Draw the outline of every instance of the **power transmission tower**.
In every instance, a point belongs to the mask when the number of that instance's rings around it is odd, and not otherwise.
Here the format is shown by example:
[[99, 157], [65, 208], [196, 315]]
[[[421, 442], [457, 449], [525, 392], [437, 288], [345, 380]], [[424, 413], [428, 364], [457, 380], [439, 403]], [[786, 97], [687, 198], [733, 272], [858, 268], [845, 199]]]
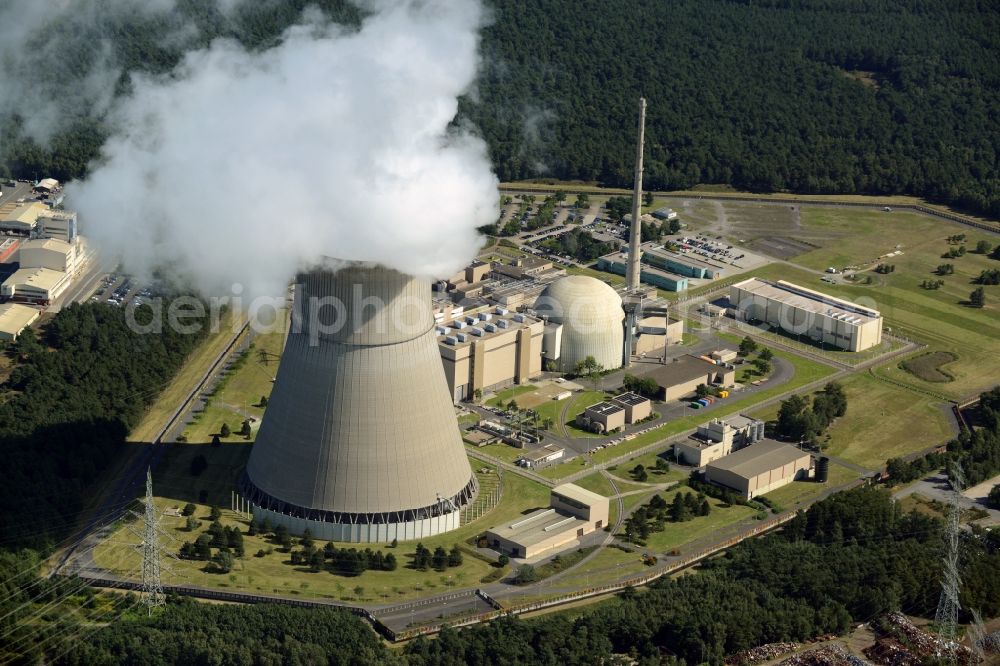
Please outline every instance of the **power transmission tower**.
[[160, 517], [156, 509], [152, 489], [151, 469], [147, 467], [146, 484], [145, 507], [144, 513], [132, 512], [135, 517], [143, 521], [142, 530], [129, 526], [130, 530], [142, 540], [137, 547], [142, 553], [142, 564], [140, 602], [147, 606], [148, 614], [152, 615], [154, 608], [166, 603], [161, 578], [161, 560], [163, 552], [160, 543], [160, 537], [166, 535], [160, 525]]
[[939, 636], [945, 641], [946, 659], [953, 664], [957, 656], [957, 616], [960, 608], [959, 595], [961, 584], [958, 568], [960, 519], [961, 513], [960, 494], [964, 484], [964, 476], [960, 466], [956, 463], [952, 469], [950, 482], [952, 489], [952, 495], [945, 535], [946, 551], [943, 560], [942, 590], [935, 616], [935, 623]]

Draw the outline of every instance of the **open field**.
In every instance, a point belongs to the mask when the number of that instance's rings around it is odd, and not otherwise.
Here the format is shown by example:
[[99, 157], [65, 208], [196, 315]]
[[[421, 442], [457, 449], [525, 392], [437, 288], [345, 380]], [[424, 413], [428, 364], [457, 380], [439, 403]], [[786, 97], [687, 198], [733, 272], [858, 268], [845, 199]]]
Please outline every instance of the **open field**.
[[194, 415], [194, 420], [186, 429], [184, 434], [188, 442], [202, 442], [211, 441], [213, 435], [219, 432], [222, 424], [226, 423], [235, 434], [245, 419], [252, 419], [252, 440], [265, 410], [260, 404], [261, 398], [270, 394], [284, 345], [287, 326], [288, 310], [281, 310], [278, 321], [272, 330], [256, 335], [242, 358], [228, 371], [216, 388], [205, 409]]
[[[847, 392], [848, 408], [846, 415], [835, 421], [828, 431], [830, 439], [825, 453], [873, 470], [881, 469], [887, 459], [923, 450], [944, 442], [953, 436], [946, 411], [946, 406], [932, 398], [879, 380], [867, 373], [850, 376], [840, 382]], [[777, 417], [778, 405], [751, 413], [755, 417], [770, 421]], [[831, 475], [835, 466], [831, 465]]]
[[150, 407], [144, 417], [129, 435], [129, 442], [150, 442], [163, 428], [219, 354], [226, 348], [234, 332], [243, 325], [243, 315], [234, 313], [231, 309], [220, 315], [219, 330], [210, 334], [191, 354], [173, 380], [168, 384]]
[[490, 406], [496, 406], [501, 402], [508, 403], [513, 397], [516, 401], [517, 396], [524, 394], [531, 393], [536, 391], [536, 387], [529, 384], [527, 385], [518, 385], [510, 387], [499, 392], [485, 403]]
[[[264, 537], [246, 535], [248, 522], [225, 509], [221, 524], [238, 527], [244, 533], [246, 556], [237, 560], [233, 572], [225, 575], [204, 571], [204, 562], [182, 560], [171, 564], [177, 574], [164, 574], [165, 582], [336, 599], [374, 601], [385, 595], [388, 601], [401, 600], [445, 592], [452, 586], [471, 586], [494, 570], [493, 566], [466, 551], [462, 565], [444, 571], [419, 571], [407, 567], [416, 542], [401, 542], [395, 550], [380, 544], [338, 544], [338, 547], [370, 548], [395, 553], [400, 566], [395, 572], [367, 571], [358, 576], [336, 575], [328, 571], [317, 572], [289, 564], [289, 556]], [[183, 467], [202, 446], [179, 445], [173, 450], [179, 455], [168, 459], [169, 466], [154, 479], [158, 509], [180, 509], [189, 500], [197, 505], [195, 516], [202, 521], [195, 533], [186, 532], [184, 517], [165, 516], [162, 524], [177, 541], [177, 549], [185, 541], [192, 541], [208, 527], [209, 504], [197, 501], [201, 486], [225, 489], [224, 497], [209, 500], [228, 508], [229, 490], [249, 451], [247, 445], [225, 445], [221, 447], [207, 447], [208, 469], [195, 479]], [[503, 476], [504, 494], [500, 504], [482, 518], [451, 532], [421, 540], [432, 551], [438, 544], [449, 550], [453, 544], [464, 544], [489, 528], [513, 519], [536, 508], [548, 506], [549, 489], [520, 475], [508, 472]], [[138, 543], [138, 538], [123, 526], [98, 547], [94, 554], [96, 562], [123, 575], [135, 576], [138, 572], [140, 554], [127, 547]], [[255, 557], [257, 551], [274, 551], [262, 557]], [[472, 460], [474, 468], [483, 465]], [[354, 588], [364, 587], [360, 595]]]

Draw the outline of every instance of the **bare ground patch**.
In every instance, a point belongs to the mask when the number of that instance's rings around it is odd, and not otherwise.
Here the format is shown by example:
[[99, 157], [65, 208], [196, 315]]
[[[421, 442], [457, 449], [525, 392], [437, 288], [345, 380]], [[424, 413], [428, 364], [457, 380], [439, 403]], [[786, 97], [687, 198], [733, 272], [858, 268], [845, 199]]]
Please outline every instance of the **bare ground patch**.
[[950, 352], [940, 351], [934, 351], [903, 361], [899, 366], [904, 370], [927, 382], [945, 383], [951, 381], [955, 378], [942, 367], [947, 364], [957, 360], [958, 356]]

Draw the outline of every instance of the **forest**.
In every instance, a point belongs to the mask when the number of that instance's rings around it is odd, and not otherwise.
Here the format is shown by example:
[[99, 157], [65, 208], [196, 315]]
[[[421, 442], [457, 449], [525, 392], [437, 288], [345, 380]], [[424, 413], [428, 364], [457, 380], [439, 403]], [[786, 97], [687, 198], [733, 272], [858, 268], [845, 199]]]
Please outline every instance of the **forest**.
[[[1000, 116], [993, 111], [1000, 106], [1000, 5], [982, 0], [700, 0], [601, 2], [597, 0], [490, 0], [494, 20], [483, 29], [481, 77], [475, 93], [460, 101], [461, 120], [472, 120], [487, 141], [500, 180], [551, 178], [630, 186], [637, 97], [648, 98], [646, 187], [658, 190], [685, 188], [700, 184], [724, 184], [747, 190], [823, 193], [911, 194], [1000, 218]], [[213, 3], [180, 0], [171, 15], [105, 13], [91, 26], [56, 26], [32, 42], [38, 58], [27, 60], [25, 75], [52, 96], [86, 78], [91, 66], [107, 56], [124, 71], [163, 72], [175, 65], [185, 50], [204, 46], [217, 36], [236, 38], [254, 49], [271, 45], [307, 4], [319, 6], [340, 22], [357, 23], [361, 12], [341, 0], [294, 0], [278, 3], [243, 3], [229, 19]], [[45, 147], [24, 138], [19, 118], [0, 119], [0, 165], [25, 179], [47, 174], [64, 180], [84, 174], [108, 130], [92, 109], [65, 109], [62, 128]], [[129, 90], [127, 73], [118, 79], [118, 92]]]
[[[360, 619], [342, 612], [269, 606], [220, 606], [175, 600], [153, 618], [129, 616], [95, 633], [70, 654], [54, 661], [59, 664], [170, 663], [255, 664], [302, 663], [361, 664], [394, 663], [424, 666], [455, 664], [533, 664], [558, 666], [599, 663], [616, 653], [630, 655], [639, 664], [722, 663], [723, 656], [768, 642], [804, 640], [821, 634], [840, 633], [893, 609], [933, 617], [940, 590], [941, 521], [918, 513], [903, 514], [885, 490], [863, 488], [834, 495], [799, 515], [782, 532], [740, 544], [721, 557], [702, 564], [700, 574], [662, 580], [646, 590], [626, 589], [613, 604], [604, 604], [573, 620], [561, 614], [526, 620], [506, 618], [468, 629], [446, 629], [435, 639], [416, 638], [398, 652], [386, 650]], [[985, 617], [1000, 614], [1000, 542], [963, 532], [961, 548], [962, 609], [979, 609]]]

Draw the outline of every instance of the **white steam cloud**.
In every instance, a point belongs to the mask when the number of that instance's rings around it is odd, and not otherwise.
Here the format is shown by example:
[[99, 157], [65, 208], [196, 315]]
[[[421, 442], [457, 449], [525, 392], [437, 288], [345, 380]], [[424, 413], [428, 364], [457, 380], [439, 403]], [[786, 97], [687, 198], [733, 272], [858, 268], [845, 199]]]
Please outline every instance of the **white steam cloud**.
[[386, 0], [365, 3], [370, 14], [356, 30], [332, 24], [313, 11], [285, 33], [279, 44], [263, 52], [249, 52], [233, 41], [216, 41], [207, 49], [189, 53], [168, 77], [134, 76], [132, 94], [116, 103], [111, 119], [118, 132], [104, 145], [102, 158], [85, 181], [67, 185], [67, 204], [80, 212], [82, 226], [104, 252], [120, 253], [133, 271], [169, 266], [174, 273], [187, 274], [205, 291], [221, 291], [241, 282], [249, 295], [278, 294], [296, 270], [330, 256], [348, 260], [375, 261], [412, 274], [439, 276], [455, 271], [473, 256], [480, 242], [475, 228], [498, 218], [498, 194], [485, 143], [467, 129], [453, 128], [459, 97], [472, 87], [479, 65], [479, 30], [487, 16], [477, 0]]

